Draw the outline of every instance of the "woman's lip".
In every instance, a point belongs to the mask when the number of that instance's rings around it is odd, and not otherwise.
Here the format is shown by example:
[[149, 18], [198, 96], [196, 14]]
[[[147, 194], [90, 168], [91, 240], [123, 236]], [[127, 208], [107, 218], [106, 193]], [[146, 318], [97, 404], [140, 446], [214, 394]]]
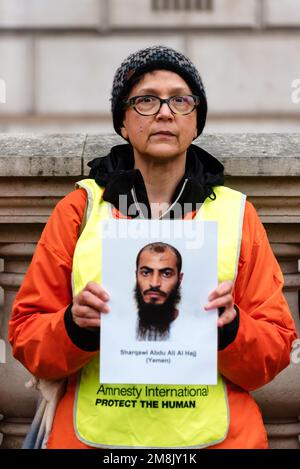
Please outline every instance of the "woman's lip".
[[168, 136], [172, 137], [176, 136], [172, 133], [170, 132], [166, 132], [162, 131], [160, 132], [156, 132], [151, 135], [154, 136]]

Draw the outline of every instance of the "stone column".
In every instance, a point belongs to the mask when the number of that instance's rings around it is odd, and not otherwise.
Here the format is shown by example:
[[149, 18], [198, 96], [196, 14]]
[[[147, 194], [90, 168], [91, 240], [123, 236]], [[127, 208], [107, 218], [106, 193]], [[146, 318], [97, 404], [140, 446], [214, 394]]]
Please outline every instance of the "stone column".
[[[262, 410], [268, 434], [270, 448], [300, 449], [300, 423], [299, 419], [300, 413], [300, 363], [293, 362], [292, 356], [290, 366], [281, 372], [272, 382], [260, 389], [254, 392], [253, 395]], [[298, 272], [298, 261], [300, 258], [300, 244], [274, 243], [272, 246], [275, 254], [279, 262], [285, 278], [285, 285], [284, 292], [294, 318], [298, 331], [300, 331], [299, 306], [300, 276]]]
[[82, 167], [82, 158], [86, 136], [82, 134], [41, 136], [2, 134], [0, 139], [0, 258], [2, 262], [0, 269], [0, 285], [4, 291], [4, 302], [0, 311], [0, 338], [6, 342], [6, 363], [0, 363], [0, 423], [0, 446], [6, 448], [17, 448], [21, 445], [35, 411], [37, 393], [34, 388], [29, 389], [24, 386], [30, 378], [30, 374], [12, 355], [11, 348], [7, 341], [7, 326], [11, 313], [12, 304], [23, 279], [41, 232], [55, 204], [68, 192], [72, 190], [75, 181], [81, 179]]
[[28, 429], [35, 410], [37, 394], [33, 389], [29, 389], [25, 387], [25, 383], [30, 379], [30, 374], [18, 361], [13, 358], [11, 348], [7, 341], [7, 327], [11, 312], [11, 308], [16, 292], [21, 284], [33, 253], [35, 247], [35, 243], [18, 243], [0, 243], [0, 256], [4, 261], [4, 265], [3, 272], [0, 273], [0, 283], [4, 291], [4, 298], [3, 311], [1, 317], [1, 338], [5, 340], [7, 344], [6, 349], [6, 363], [0, 365], [1, 369], [0, 392], [0, 408], [3, 412], [0, 423], [0, 438], [3, 448], [11, 448], [20, 447]]

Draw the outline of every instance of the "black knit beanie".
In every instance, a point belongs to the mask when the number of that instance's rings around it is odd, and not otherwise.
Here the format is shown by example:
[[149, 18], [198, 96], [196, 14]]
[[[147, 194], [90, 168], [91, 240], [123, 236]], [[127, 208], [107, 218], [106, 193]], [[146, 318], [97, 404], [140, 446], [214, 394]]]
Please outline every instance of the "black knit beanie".
[[205, 125], [207, 110], [207, 102], [204, 87], [200, 76], [196, 68], [189, 58], [171, 48], [163, 46], [155, 46], [140, 50], [132, 54], [124, 61], [117, 70], [114, 78], [112, 90], [111, 105], [114, 127], [117, 133], [121, 136], [121, 128], [123, 123], [124, 111], [124, 106], [123, 102], [127, 97], [130, 90], [138, 77], [148, 72], [160, 69], [173, 71], [182, 77], [191, 88], [192, 93], [200, 97], [200, 103], [197, 108], [197, 136], [200, 135]]

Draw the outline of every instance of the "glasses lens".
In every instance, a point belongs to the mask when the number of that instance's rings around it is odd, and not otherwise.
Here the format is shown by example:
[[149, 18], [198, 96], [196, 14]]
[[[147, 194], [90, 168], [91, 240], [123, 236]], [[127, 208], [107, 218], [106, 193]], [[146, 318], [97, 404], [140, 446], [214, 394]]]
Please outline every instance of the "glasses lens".
[[191, 112], [194, 108], [196, 103], [195, 104], [195, 100], [193, 96], [185, 95], [187, 96], [177, 96], [173, 97], [170, 101], [170, 106], [171, 110], [175, 113], [183, 114], [187, 114]]
[[146, 115], [150, 115], [154, 114], [158, 111], [160, 104], [160, 103], [159, 99], [153, 96], [140, 96], [142, 97], [138, 97], [135, 101], [134, 106], [139, 113]]

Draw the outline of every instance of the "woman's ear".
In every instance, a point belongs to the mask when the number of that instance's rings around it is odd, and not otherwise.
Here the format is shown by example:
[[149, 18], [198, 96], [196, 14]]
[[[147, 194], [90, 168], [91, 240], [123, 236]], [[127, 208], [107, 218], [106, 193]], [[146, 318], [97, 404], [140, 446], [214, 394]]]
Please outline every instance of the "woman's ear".
[[121, 134], [124, 139], [127, 140], [128, 140], [128, 133], [126, 127], [124, 126], [124, 122], [123, 124], [120, 130], [121, 130]]

